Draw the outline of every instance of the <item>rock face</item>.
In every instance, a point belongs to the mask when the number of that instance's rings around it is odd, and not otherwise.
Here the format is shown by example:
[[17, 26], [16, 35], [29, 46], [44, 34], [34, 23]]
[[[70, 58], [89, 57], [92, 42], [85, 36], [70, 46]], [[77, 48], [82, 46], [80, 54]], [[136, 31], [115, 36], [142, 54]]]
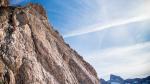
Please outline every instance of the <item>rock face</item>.
[[7, 7], [8, 5], [8, 0], [0, 0], [0, 6], [2, 6]]
[[[54, 84], [99, 84], [99, 81], [96, 72], [92, 66], [83, 60], [83, 59], [77, 52], [70, 48], [68, 44], [65, 43], [63, 39], [59, 34], [57, 31], [55, 31], [49, 23], [44, 10], [40, 5], [34, 4], [30, 4], [25, 7], [10, 7], [12, 6], [4, 7], [0, 7], [0, 84]], [[6, 0], [0, 0], [0, 4], [3, 5]]]

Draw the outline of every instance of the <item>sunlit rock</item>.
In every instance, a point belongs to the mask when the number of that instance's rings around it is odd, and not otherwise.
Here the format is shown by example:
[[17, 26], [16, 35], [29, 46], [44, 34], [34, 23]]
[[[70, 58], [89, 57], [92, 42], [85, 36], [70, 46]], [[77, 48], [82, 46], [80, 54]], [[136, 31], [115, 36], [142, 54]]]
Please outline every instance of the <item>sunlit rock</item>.
[[9, 3], [8, 4], [8, 0], [0, 0], [0, 7], [3, 6], [3, 7], [7, 7]]
[[[72, 49], [65, 43], [63, 39], [59, 34], [59, 33], [55, 31], [49, 23], [44, 10], [41, 5], [30, 4], [25, 7], [8, 7], [8, 9], [2, 8], [0, 9], [1, 13], [0, 20], [1, 21], [0, 26], [0, 58], [0, 81], [4, 83], [5, 84], [99, 84], [99, 80], [98, 79], [97, 74], [93, 67], [85, 61], [83, 59], [77, 52]], [[5, 0], [1, 0], [1, 5], [1, 6], [5, 6], [8, 4], [4, 4]]]

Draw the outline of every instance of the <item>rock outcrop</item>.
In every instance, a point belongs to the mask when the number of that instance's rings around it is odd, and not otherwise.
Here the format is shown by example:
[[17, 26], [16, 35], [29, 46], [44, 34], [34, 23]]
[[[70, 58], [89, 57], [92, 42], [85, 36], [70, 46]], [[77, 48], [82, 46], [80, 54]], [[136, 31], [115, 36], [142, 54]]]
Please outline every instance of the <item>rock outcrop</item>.
[[9, 3], [8, 4], [8, 0], [0, 0], [0, 7], [3, 6], [3, 7], [7, 7]]
[[44, 10], [41, 5], [34, 4], [30, 4], [25, 7], [17, 7], [7, 6], [7, 0], [0, 0], [0, 54], [0, 83], [5, 84], [99, 84], [99, 81], [96, 72], [92, 66], [85, 61], [83, 59], [77, 52], [70, 48], [68, 44], [65, 43], [63, 39], [59, 34], [57, 31], [55, 31], [49, 23]]

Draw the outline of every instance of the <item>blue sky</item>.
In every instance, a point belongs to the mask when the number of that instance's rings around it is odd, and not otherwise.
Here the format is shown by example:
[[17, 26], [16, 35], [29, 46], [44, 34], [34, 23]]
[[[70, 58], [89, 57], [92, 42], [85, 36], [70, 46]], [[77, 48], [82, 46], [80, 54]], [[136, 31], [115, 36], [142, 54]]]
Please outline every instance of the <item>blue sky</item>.
[[70, 44], [71, 47], [79, 52], [85, 59], [87, 61], [92, 65], [93, 65], [97, 72], [99, 77], [106, 79], [108, 79], [110, 74], [115, 74], [121, 76], [125, 78], [144, 77], [150, 75], [150, 69], [148, 68], [150, 64], [150, 10], [149, 12], [150, 6], [150, 0], [11, 0], [11, 4], [24, 4], [28, 2], [36, 2], [42, 4], [46, 10], [50, 22], [54, 27], [56, 29], [62, 34], [66, 42]]

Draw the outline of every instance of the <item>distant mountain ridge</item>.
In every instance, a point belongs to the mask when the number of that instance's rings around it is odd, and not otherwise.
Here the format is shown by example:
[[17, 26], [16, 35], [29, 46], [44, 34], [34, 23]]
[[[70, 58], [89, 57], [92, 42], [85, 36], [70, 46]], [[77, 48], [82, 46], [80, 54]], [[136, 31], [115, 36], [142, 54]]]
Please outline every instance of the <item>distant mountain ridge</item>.
[[150, 76], [149, 76], [145, 78], [140, 78], [128, 79], [124, 79], [119, 76], [114, 75], [110, 75], [110, 79], [107, 81], [103, 80], [105, 79], [100, 79], [101, 84], [150, 84]]

